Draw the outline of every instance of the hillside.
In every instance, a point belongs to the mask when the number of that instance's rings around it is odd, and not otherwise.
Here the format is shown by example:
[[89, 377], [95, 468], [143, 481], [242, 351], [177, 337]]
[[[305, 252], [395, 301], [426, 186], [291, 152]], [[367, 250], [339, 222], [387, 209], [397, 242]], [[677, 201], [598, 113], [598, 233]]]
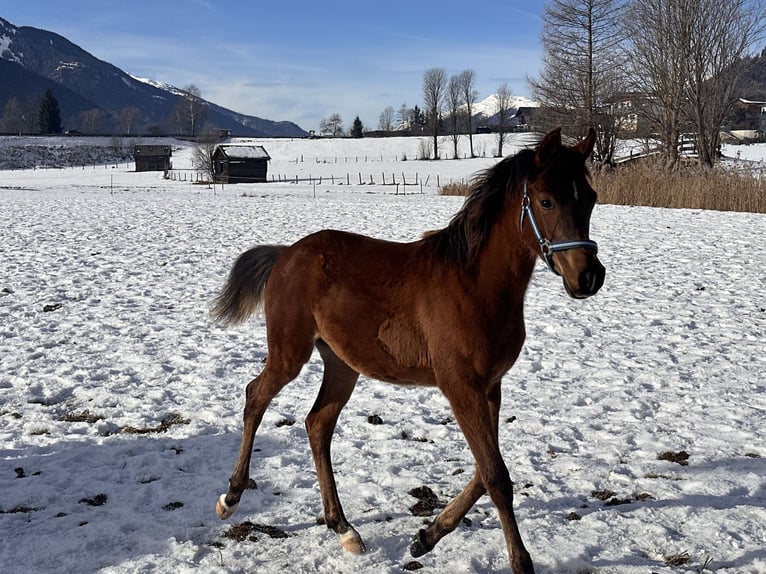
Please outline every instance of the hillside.
[[[17, 27], [0, 17], [0, 111], [13, 98], [29, 114], [46, 89], [50, 88], [59, 102], [65, 129], [78, 129], [83, 113], [99, 109], [101, 121], [99, 132], [113, 132], [117, 126], [116, 117], [126, 109], [135, 107], [139, 112], [136, 128], [132, 133], [178, 133], [168, 121], [177, 107], [181, 96], [179, 90], [155, 82], [151, 83], [137, 79], [112, 64], [102, 61], [60, 35], [48, 31], [26, 26]], [[216, 128], [229, 130], [236, 135], [270, 137], [299, 137], [307, 135], [304, 130], [292, 122], [281, 122], [245, 115], [202, 100], [202, 104], [206, 107], [206, 121]]]

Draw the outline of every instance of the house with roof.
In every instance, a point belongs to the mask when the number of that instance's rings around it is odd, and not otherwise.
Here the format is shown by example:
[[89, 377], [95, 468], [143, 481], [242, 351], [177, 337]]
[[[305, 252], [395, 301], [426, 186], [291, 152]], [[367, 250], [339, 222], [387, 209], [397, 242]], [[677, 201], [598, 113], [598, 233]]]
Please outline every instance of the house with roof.
[[133, 152], [136, 172], [151, 171], [163, 171], [167, 172], [171, 167], [171, 162], [172, 150], [170, 145], [135, 145]]
[[248, 144], [226, 143], [217, 145], [214, 150], [213, 155], [214, 175], [216, 183], [244, 183], [267, 182], [268, 163], [271, 158], [263, 146]]

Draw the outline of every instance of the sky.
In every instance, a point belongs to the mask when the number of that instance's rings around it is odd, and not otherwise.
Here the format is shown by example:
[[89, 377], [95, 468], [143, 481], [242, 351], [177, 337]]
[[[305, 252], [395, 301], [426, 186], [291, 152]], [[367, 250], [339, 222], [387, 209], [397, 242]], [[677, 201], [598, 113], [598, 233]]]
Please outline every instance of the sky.
[[127, 3], [98, 0], [0, 0], [0, 16], [17, 26], [31, 26], [60, 34], [100, 59], [110, 63], [135, 76], [163, 82], [182, 88], [193, 83], [207, 100], [244, 114], [275, 120], [291, 120], [307, 130], [317, 129], [321, 119], [339, 112], [347, 128], [358, 114], [366, 128], [375, 129], [384, 108], [422, 105], [422, 78], [428, 68], [444, 68], [449, 76], [468, 68], [475, 70], [480, 101], [506, 82], [514, 95], [529, 96], [526, 78], [537, 76], [543, 52], [539, 37], [544, 0], [485, 0], [477, 6], [466, 0], [433, 2], [390, 0], [383, 3], [352, 1], [299, 1], [237, 2], [226, 0], [133, 0]]

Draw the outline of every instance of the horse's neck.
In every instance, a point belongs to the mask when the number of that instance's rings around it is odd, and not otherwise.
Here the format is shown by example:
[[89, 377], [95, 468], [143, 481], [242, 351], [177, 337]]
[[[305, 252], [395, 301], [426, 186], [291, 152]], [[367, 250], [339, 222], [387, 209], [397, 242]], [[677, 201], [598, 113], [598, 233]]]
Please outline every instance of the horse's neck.
[[531, 279], [535, 264], [535, 258], [522, 241], [519, 224], [519, 210], [510, 210], [496, 225], [488, 241], [478, 256], [476, 268], [478, 282], [477, 286], [489, 297], [494, 296], [501, 300], [522, 305], [525, 292]]

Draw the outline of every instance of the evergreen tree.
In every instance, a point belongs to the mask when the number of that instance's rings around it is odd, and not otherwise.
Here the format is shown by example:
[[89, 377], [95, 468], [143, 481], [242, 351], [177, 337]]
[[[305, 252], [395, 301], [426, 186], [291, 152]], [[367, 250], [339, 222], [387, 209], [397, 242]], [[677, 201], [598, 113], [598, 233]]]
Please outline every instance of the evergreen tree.
[[363, 125], [359, 117], [360, 116], [356, 116], [353, 122], [351, 130], [351, 137], [356, 138], [363, 138]]
[[49, 88], [44, 95], [40, 106], [39, 115], [39, 131], [43, 134], [56, 134], [62, 132], [61, 116], [58, 102], [53, 95], [52, 91]]

